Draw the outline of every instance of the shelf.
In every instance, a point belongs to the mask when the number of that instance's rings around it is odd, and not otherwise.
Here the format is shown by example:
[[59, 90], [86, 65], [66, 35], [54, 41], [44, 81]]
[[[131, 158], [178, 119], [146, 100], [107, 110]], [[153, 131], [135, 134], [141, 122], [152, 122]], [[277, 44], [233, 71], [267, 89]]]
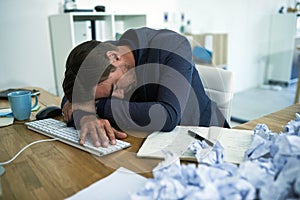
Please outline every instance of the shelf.
[[83, 42], [93, 39], [101, 41], [111, 40], [115, 40], [117, 33], [121, 34], [128, 29], [146, 26], [146, 14], [116, 14], [93, 12], [72, 12], [61, 14], [49, 16], [50, 31], [52, 51], [55, 75], [57, 96], [63, 96], [62, 85], [61, 87], [63, 81], [65, 68], [65, 63], [68, 55], [74, 47]]

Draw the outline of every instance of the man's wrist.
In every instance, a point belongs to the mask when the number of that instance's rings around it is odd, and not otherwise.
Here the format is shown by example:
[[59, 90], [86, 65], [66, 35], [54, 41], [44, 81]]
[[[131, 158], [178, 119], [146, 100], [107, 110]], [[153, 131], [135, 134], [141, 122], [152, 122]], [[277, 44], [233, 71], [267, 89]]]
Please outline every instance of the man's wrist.
[[74, 124], [77, 130], [81, 129], [81, 127], [80, 122], [83, 117], [92, 115], [95, 116], [96, 116], [96, 113], [94, 112], [85, 111], [80, 109], [77, 109], [73, 111], [73, 114]]
[[95, 112], [95, 100], [90, 100], [92, 101], [80, 102], [74, 103], [73, 101], [72, 105], [72, 109], [75, 111], [76, 110], [81, 110], [87, 112]]

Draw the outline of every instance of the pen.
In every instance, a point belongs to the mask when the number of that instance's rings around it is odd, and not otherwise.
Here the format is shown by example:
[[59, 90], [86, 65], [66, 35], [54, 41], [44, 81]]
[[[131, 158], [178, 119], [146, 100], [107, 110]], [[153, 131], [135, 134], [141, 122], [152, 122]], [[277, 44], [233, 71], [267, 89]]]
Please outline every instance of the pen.
[[200, 139], [202, 142], [204, 140], [209, 146], [213, 147], [214, 145], [214, 143], [207, 139], [203, 137], [195, 132], [191, 130], [188, 130], [188, 133], [195, 134], [196, 134], [196, 137]]

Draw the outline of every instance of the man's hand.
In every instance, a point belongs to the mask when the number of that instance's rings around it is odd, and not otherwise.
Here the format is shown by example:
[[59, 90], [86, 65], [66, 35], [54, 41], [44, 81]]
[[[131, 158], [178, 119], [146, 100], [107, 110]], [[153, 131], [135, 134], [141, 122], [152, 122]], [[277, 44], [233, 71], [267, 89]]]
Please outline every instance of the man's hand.
[[94, 145], [97, 147], [101, 146], [103, 147], [107, 147], [109, 143], [114, 144], [112, 145], [116, 144], [116, 138], [121, 139], [123, 139], [127, 137], [126, 133], [115, 130], [110, 124], [108, 120], [104, 119], [99, 119], [94, 115], [87, 115], [83, 117], [82, 117], [80, 121], [81, 130], [80, 135], [80, 144], [83, 145], [88, 134], [89, 134], [92, 140]]
[[67, 100], [62, 109], [63, 117], [64, 121], [68, 122], [69, 121], [72, 119], [72, 103], [71, 103]]

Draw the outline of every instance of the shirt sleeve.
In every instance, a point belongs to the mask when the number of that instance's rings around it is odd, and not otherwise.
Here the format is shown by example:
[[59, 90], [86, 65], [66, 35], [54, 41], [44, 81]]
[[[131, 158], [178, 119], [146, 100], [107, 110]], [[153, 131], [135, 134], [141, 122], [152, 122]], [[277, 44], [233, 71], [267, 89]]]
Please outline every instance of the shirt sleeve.
[[[123, 130], [152, 131], [171, 131], [175, 126], [179, 124], [189, 98], [191, 89], [192, 75], [195, 69], [192, 60], [192, 54], [190, 44], [186, 38], [180, 35], [170, 31], [164, 31], [160, 34], [153, 34], [152, 38], [148, 40], [141, 39], [138, 46], [145, 46], [147, 41], [150, 49], [145, 50], [147, 53], [139, 51], [139, 59], [143, 60], [138, 64], [150, 64], [153, 70], [149, 72], [150, 67], [147, 67], [148, 72], [143, 74], [143, 84], [152, 83], [149, 85], [140, 85], [141, 88], [138, 95], [143, 96], [142, 100], [125, 100], [114, 98], [102, 99], [97, 102], [97, 113], [100, 118], [108, 119], [113, 126]], [[138, 69], [144, 66], [137, 66]]]
[[[188, 100], [191, 88], [191, 83], [193, 68], [194, 66], [190, 60], [183, 59], [182, 57], [170, 52], [162, 52], [160, 58], [164, 60], [164, 64], [157, 65], [159, 68], [159, 78], [156, 86], [142, 86], [147, 94], [145, 100], [141, 102], [133, 101], [128, 101], [115, 98], [103, 99], [99, 99], [97, 106], [97, 113], [100, 118], [108, 119], [113, 126], [125, 131], [126, 130], [149, 131], [155, 131], [159, 130], [164, 131], [170, 131], [176, 127], [180, 122], [183, 111], [184, 110]], [[184, 50], [188, 53], [190, 50], [189, 44], [184, 44], [188, 47]], [[155, 88], [155, 92], [147, 91]]]

